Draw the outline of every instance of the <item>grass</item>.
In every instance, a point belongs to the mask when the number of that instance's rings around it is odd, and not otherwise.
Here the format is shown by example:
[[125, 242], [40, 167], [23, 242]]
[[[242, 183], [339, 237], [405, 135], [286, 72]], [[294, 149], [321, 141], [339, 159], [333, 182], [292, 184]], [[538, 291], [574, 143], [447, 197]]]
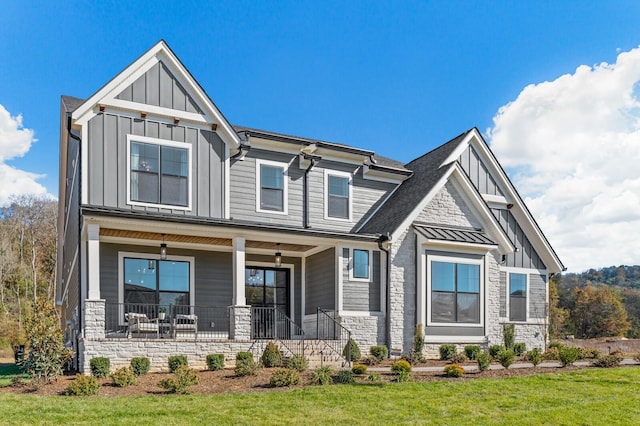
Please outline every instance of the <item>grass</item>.
[[484, 379], [423, 383], [406, 383], [382, 385], [336, 385], [281, 392], [179, 396], [155, 396], [110, 398], [94, 397], [41, 397], [30, 395], [0, 394], [0, 407], [4, 424], [29, 424], [33, 423], [60, 424], [100, 424], [148, 424], [154, 421], [169, 425], [176, 424], [307, 424], [454, 424], [458, 425], [497, 424], [539, 425], [544, 424], [640, 424], [640, 394], [637, 390], [640, 382], [640, 367], [623, 367], [611, 369], [595, 369], [503, 379]]
[[19, 377], [23, 381], [28, 381], [28, 376], [22, 373], [16, 365], [12, 363], [13, 364], [0, 364], [0, 388], [11, 384], [14, 377]]

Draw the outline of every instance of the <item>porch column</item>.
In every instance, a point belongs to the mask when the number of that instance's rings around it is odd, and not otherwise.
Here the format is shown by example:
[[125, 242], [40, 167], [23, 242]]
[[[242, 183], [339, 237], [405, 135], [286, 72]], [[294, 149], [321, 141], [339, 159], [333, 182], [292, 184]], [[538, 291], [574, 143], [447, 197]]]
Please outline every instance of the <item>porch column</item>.
[[84, 302], [85, 307], [84, 312], [84, 319], [85, 339], [90, 340], [97, 340], [105, 338], [105, 300], [88, 300]]
[[245, 287], [245, 237], [233, 237], [233, 297], [232, 306], [246, 306]]
[[88, 290], [87, 300], [100, 300], [100, 249], [99, 236], [100, 226], [96, 224], [89, 224], [87, 230], [88, 245], [87, 252], [87, 268]]
[[230, 308], [230, 326], [229, 334], [230, 339], [247, 340], [251, 339], [251, 307], [246, 305], [245, 286], [245, 237], [233, 237], [233, 296], [232, 305]]

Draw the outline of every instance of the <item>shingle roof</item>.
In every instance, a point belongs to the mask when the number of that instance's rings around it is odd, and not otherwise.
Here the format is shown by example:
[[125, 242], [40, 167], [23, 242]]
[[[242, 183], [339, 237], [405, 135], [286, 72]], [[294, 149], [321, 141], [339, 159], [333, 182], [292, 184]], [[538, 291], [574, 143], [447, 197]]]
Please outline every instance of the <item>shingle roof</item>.
[[377, 233], [384, 234], [395, 231], [398, 226], [402, 223], [447, 171], [448, 167], [442, 164], [464, 139], [471, 130], [468, 130], [432, 151], [408, 163], [404, 166], [413, 172], [413, 176], [409, 179], [405, 180], [401, 185], [376, 213], [358, 232], [363, 233]]
[[479, 230], [453, 227], [445, 227], [426, 224], [414, 224], [414, 228], [428, 239], [433, 240], [453, 242], [468, 243], [486, 245], [498, 245], [487, 234]]
[[62, 95], [64, 96], [61, 96], [61, 101], [64, 107], [67, 112], [72, 112], [76, 109], [83, 103], [86, 102], [84, 101], [86, 100], [78, 98], [69, 96]]

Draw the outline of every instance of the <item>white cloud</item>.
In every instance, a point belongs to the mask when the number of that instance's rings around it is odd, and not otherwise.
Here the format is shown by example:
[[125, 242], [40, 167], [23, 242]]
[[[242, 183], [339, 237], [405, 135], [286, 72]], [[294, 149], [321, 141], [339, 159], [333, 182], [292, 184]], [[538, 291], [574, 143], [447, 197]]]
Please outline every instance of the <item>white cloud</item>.
[[22, 115], [12, 116], [0, 103], [0, 205], [6, 205], [11, 195], [29, 194], [42, 195], [46, 195], [48, 190], [36, 180], [44, 176], [20, 170], [5, 163], [6, 161], [17, 157], [24, 156], [29, 150], [32, 144], [37, 141], [34, 136], [34, 130], [22, 127]]
[[592, 67], [580, 65], [573, 74], [566, 74], [553, 81], [530, 85], [524, 88], [515, 100], [500, 108], [493, 120], [494, 126], [487, 131], [493, 151], [509, 173], [522, 196], [563, 261], [571, 271], [581, 271], [589, 268], [622, 264], [640, 264], [640, 139], [640, 47], [620, 54], [614, 64], [603, 63]]

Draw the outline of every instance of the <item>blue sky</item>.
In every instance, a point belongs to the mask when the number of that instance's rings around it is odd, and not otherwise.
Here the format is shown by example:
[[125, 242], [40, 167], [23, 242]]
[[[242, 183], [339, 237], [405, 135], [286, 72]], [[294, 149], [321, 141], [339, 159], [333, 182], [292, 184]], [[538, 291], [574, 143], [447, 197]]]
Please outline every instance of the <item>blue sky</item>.
[[[0, 104], [12, 121], [20, 114], [23, 122], [14, 131], [33, 130], [21, 148], [0, 128], [0, 177], [4, 182], [0, 200], [5, 203], [7, 192], [44, 191], [57, 196], [60, 94], [87, 98], [159, 40], [164, 38], [232, 123], [359, 146], [407, 162], [475, 125], [487, 137], [541, 223], [543, 229], [564, 260], [573, 269], [622, 263], [640, 263], [640, 250], [608, 259], [597, 258], [593, 251], [572, 257], [594, 224], [632, 226], [637, 218], [615, 212], [597, 214], [569, 236], [561, 226], [585, 210], [549, 208], [558, 204], [541, 177], [548, 173], [556, 179], [580, 176], [587, 164], [578, 156], [587, 146], [579, 137], [560, 153], [554, 148], [581, 132], [575, 128], [553, 133], [567, 123], [552, 118], [566, 116], [555, 108], [568, 90], [574, 90], [577, 106], [608, 102], [605, 95], [589, 101], [589, 88], [603, 83], [607, 69], [594, 65], [605, 63], [622, 70], [618, 54], [635, 51], [640, 43], [640, 3], [631, 1], [594, 2], [498, 1], [389, 1], [307, 2], [303, 1], [135, 2], [28, 2], [8, 0], [0, 5]], [[628, 136], [620, 146], [633, 145], [638, 111], [626, 104], [632, 117], [616, 135]], [[586, 195], [575, 203], [606, 196], [608, 180], [605, 169], [598, 177], [603, 191]], [[558, 156], [573, 168], [543, 169]], [[535, 121], [545, 132], [517, 132]], [[619, 176], [619, 183], [635, 179], [633, 169]], [[634, 196], [640, 194], [640, 185], [625, 188]], [[629, 204], [630, 196], [622, 191], [618, 201]], [[613, 93], [624, 98], [629, 91], [626, 86]], [[635, 80], [619, 78], [629, 85], [640, 80], [640, 70]], [[599, 128], [594, 133], [606, 136], [612, 130]], [[586, 65], [585, 79], [575, 70]], [[575, 103], [566, 107], [576, 114]], [[528, 133], [540, 133], [537, 140]]]

